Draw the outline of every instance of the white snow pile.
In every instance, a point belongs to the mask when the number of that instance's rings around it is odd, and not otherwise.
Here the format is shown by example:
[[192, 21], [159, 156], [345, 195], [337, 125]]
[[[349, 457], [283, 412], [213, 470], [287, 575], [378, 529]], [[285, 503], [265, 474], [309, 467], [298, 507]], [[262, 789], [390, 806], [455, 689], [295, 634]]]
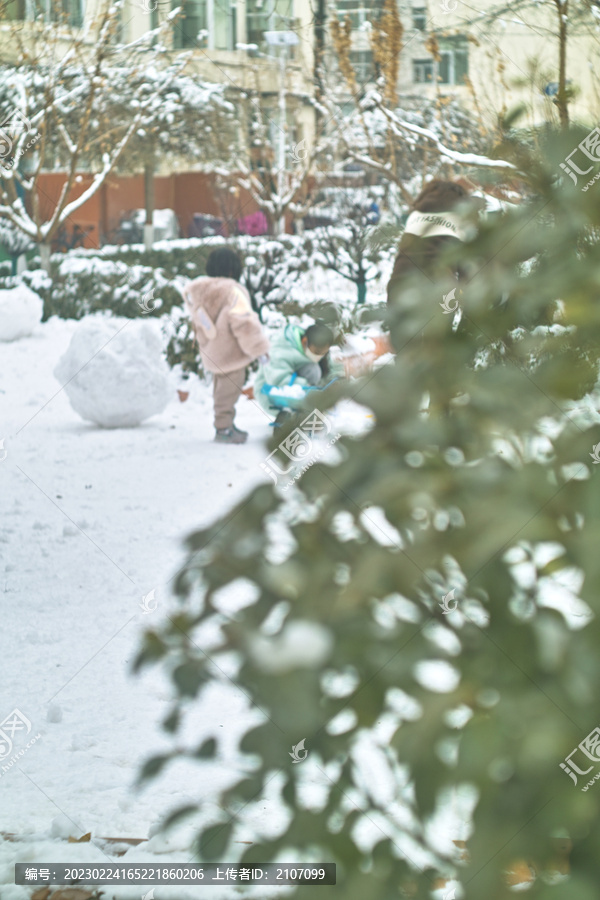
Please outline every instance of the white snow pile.
[[362, 333], [355, 334], [346, 334], [343, 347], [336, 348], [340, 357], [357, 354], [367, 354], [375, 351], [375, 343], [373, 339], [367, 335]]
[[303, 398], [306, 393], [302, 385], [294, 384], [290, 385], [285, 385], [280, 387], [274, 386], [270, 388], [269, 393], [270, 395], [275, 396], [294, 398]]
[[[172, 209], [153, 209], [152, 220], [157, 240], [164, 240], [175, 239], [179, 237], [179, 225], [177, 217], [175, 213]], [[143, 226], [146, 221], [146, 209], [136, 209], [134, 218], [138, 226]]]
[[0, 341], [7, 342], [31, 335], [36, 326], [40, 323], [43, 311], [43, 301], [38, 295], [24, 284], [20, 284], [12, 288], [0, 290]]
[[162, 346], [159, 334], [153, 322], [113, 317], [87, 317], [77, 328], [66, 351], [55, 368], [54, 375], [62, 384], [73, 408], [81, 417], [105, 428], [132, 427], [165, 409], [173, 394], [170, 371], [162, 356]]

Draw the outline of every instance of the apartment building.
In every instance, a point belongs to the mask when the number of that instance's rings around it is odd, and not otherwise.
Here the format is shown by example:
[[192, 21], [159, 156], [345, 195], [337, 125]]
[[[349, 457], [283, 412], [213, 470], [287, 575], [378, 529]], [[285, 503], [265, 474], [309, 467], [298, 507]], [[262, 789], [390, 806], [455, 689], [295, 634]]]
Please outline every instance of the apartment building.
[[[396, 0], [404, 31], [398, 81], [399, 93], [433, 98], [437, 94], [454, 96], [468, 107], [476, 102], [491, 118], [520, 104], [526, 105], [530, 125], [554, 119], [558, 72], [558, 24], [555, 4], [548, 0], [522, 7], [518, 13], [512, 11], [510, 0], [478, 0], [476, 5], [458, 0]], [[587, 8], [579, 11], [568, 27], [567, 73], [573, 93], [571, 111], [573, 119], [595, 124], [600, 114], [600, 82], [597, 76], [600, 44], [596, 31], [597, 17]], [[376, 79], [370, 37], [370, 24], [383, 7], [383, 0], [337, 0], [336, 8], [339, 18], [350, 17], [352, 24], [352, 59], [360, 83], [366, 87]], [[437, 41], [437, 50], [432, 52], [431, 36]]]
[[[467, 106], [475, 102], [492, 117], [521, 103], [526, 104], [532, 123], [552, 119], [557, 85], [558, 53], [556, 10], [553, 0], [540, 0], [513, 13], [509, 0], [478, 0], [476, 5], [460, 0], [396, 0], [404, 31], [398, 82], [399, 93], [432, 97], [437, 93], [454, 95]], [[175, 8], [182, 10], [172, 30], [172, 50], [191, 51], [191, 68], [203, 78], [228, 85], [233, 96], [238, 91], [258, 90], [265, 113], [275, 121], [281, 78], [280, 53], [285, 52], [285, 84], [290, 143], [310, 142], [315, 128], [315, 114], [309, 99], [314, 95], [314, 78], [317, 0], [123, 0], [121, 40], [133, 40], [157, 25]], [[592, 12], [586, 7], [569, 24], [567, 71], [573, 92], [572, 117], [594, 123], [600, 114], [600, 90], [597, 76], [599, 41]], [[381, 10], [384, 0], [335, 0], [329, 7], [321, 0], [321, 9], [329, 16], [350, 17], [352, 28], [352, 59], [360, 83], [367, 86], [375, 77], [370, 38], [371, 23]], [[77, 29], [92, 15], [99, 0], [3, 0], [0, 15], [5, 21], [26, 20], [41, 12], [51, 21], [62, 21]], [[266, 41], [270, 32], [293, 32], [298, 43], [278, 47]], [[591, 0], [591, 7], [600, 13], [598, 0]], [[437, 40], [437, 51], [432, 53], [431, 36]]]
[[[170, 41], [173, 52], [185, 51], [190, 55], [187, 71], [205, 80], [226, 85], [233, 102], [245, 92], [257, 92], [266, 121], [271, 123], [273, 143], [278, 140], [280, 85], [285, 83], [288, 141], [292, 147], [302, 140], [311, 141], [315, 127], [314, 109], [310, 101], [314, 94], [314, 22], [310, 0], [125, 0], [120, 15], [119, 41], [126, 42], [136, 40], [149, 30], [158, 27], [174, 9], [180, 10], [172, 28]], [[3, 45], [1, 24], [26, 22], [41, 14], [50, 22], [63, 24], [65, 28], [65, 49], [68, 45], [69, 29], [79, 29], [92, 19], [101, 0], [4, 0], [0, 6], [0, 54], [9, 62], [11, 53], [10, 42]], [[267, 38], [274, 32], [292, 33], [295, 43], [275, 43]], [[240, 117], [240, 127], [248, 126]]]
[[[189, 68], [205, 80], [225, 84], [233, 102], [239, 99], [241, 92], [255, 92], [260, 98], [260, 107], [270, 133], [271, 144], [276, 147], [279, 140], [279, 114], [280, 88], [284, 82], [287, 131], [286, 142], [291, 148], [303, 140], [310, 143], [315, 131], [315, 115], [311, 100], [314, 95], [314, 76], [313, 25], [309, 0], [172, 0], [166, 3], [159, 0], [127, 0], [124, 15], [130, 14], [129, 27], [133, 38], [156, 26], [172, 8], [179, 7], [182, 11], [173, 28], [173, 46], [175, 50], [191, 52], [192, 57]], [[275, 31], [290, 34], [297, 43], [275, 44], [267, 40]], [[250, 122], [240, 122], [240, 126], [248, 130]], [[254, 108], [246, 105], [246, 113]]]

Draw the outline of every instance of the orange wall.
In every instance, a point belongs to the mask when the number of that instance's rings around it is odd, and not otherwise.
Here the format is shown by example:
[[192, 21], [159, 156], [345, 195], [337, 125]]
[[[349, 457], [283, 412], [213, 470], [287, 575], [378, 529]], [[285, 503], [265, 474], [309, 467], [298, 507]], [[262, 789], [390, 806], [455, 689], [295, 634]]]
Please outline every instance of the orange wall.
[[[65, 173], [45, 173], [39, 176], [38, 185], [38, 199], [42, 219], [47, 221], [51, 216], [60, 197], [65, 180]], [[101, 218], [102, 198], [99, 191], [85, 203], [73, 216], [67, 229], [68, 231], [72, 230], [72, 226], [76, 224], [85, 230], [93, 225], [94, 230], [86, 241], [86, 246], [98, 247], [98, 235]], [[90, 184], [92, 180], [91, 176], [87, 174], [79, 176], [81, 180], [76, 183], [71, 190], [68, 201], [76, 200]]]
[[[183, 236], [187, 236], [194, 212], [222, 217], [230, 220], [242, 217], [256, 211], [256, 206], [247, 193], [240, 190], [235, 194], [215, 188], [215, 176], [205, 173], [180, 173], [156, 177], [154, 182], [155, 208], [172, 208], [178, 217]], [[70, 233], [74, 225], [78, 225], [83, 229], [94, 228], [85, 240], [85, 246], [98, 248], [100, 244], [114, 242], [116, 230], [123, 215], [131, 210], [144, 207], [144, 189], [143, 176], [115, 176], [110, 177], [100, 190], [71, 216], [67, 228]], [[42, 217], [48, 220], [58, 199], [66, 177], [64, 173], [42, 173], [38, 182], [38, 195]], [[69, 201], [78, 198], [91, 182], [91, 176], [85, 173], [71, 190]]]

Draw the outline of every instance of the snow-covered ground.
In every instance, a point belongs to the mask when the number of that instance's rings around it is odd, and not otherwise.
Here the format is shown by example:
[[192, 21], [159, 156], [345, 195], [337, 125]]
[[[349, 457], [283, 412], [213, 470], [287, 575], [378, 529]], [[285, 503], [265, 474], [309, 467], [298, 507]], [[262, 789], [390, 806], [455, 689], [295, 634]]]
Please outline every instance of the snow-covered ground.
[[[52, 373], [78, 323], [53, 319], [37, 328], [33, 336], [3, 346], [0, 384], [0, 462], [0, 565], [2, 689], [1, 721], [16, 710], [31, 723], [31, 732], [16, 731], [10, 753], [0, 761], [0, 833], [11, 833], [24, 839], [18, 843], [0, 839], [0, 899], [15, 900], [31, 896], [31, 888], [14, 886], [14, 862], [189, 860], [189, 829], [181, 829], [168, 839], [157, 836], [119, 858], [96, 838], [120, 836], [147, 838], [166, 812], [191, 801], [202, 801], [204, 820], [216, 817], [214, 790], [235, 778], [241, 764], [236, 746], [252, 717], [246, 697], [228, 682], [212, 688], [195, 716], [194, 731], [182, 737], [194, 746], [213, 734], [219, 738], [220, 762], [200, 766], [178, 762], [139, 793], [131, 790], [142, 760], [167, 748], [160, 726], [169, 709], [172, 689], [165, 675], [155, 667], [134, 678], [129, 671], [144, 629], [177, 603], [171, 596], [171, 582], [183, 558], [181, 539], [194, 528], [208, 524], [265, 476], [260, 468], [269, 431], [267, 416], [253, 402], [239, 398], [237, 423], [251, 433], [246, 446], [214, 445], [209, 387], [197, 383], [188, 402], [180, 403], [175, 395], [165, 411], [138, 428], [103, 430], [79, 419]], [[198, 898], [201, 889], [161, 887], [157, 897]], [[142, 889], [106, 889], [105, 897], [141, 897]], [[91, 843], [69, 844], [63, 839], [92, 831]], [[153, 591], [148, 613], [141, 608], [142, 598]], [[204, 889], [214, 899], [225, 895], [219, 887]], [[270, 819], [274, 811], [264, 807], [263, 816]]]
[[[200, 825], [223, 817], [215, 799], [218, 789], [239, 779], [245, 763], [238, 751], [239, 740], [256, 718], [245, 695], [223, 676], [196, 706], [179, 738], [181, 745], [196, 748], [206, 737], [218, 738], [218, 761], [199, 765], [178, 760], [140, 791], [132, 789], [143, 760], [172, 748], [160, 725], [170, 710], [174, 692], [165, 673], [155, 666], [134, 677], [130, 670], [144, 631], [178, 606], [170, 588], [184, 557], [182, 539], [194, 529], [207, 525], [233, 505], [257, 482], [269, 479], [264, 470], [271, 419], [256, 403], [240, 397], [236, 422], [251, 433], [247, 445], [214, 445], [210, 386], [192, 381], [190, 400], [181, 404], [175, 392], [165, 411], [135, 428], [102, 429], [79, 418], [54, 373], [75, 332], [91, 324], [92, 316], [84, 323], [54, 318], [36, 327], [32, 335], [3, 345], [0, 378], [0, 592], [3, 618], [0, 638], [3, 672], [0, 717], [0, 900], [25, 900], [35, 887], [14, 886], [14, 863], [189, 862], [191, 841]], [[237, 895], [233, 887], [161, 887], [156, 900], [191, 900], [205, 893], [215, 900]], [[249, 812], [248, 823], [266, 834], [280, 823], [284, 811], [274, 796]], [[172, 810], [191, 802], [200, 802], [201, 813], [165, 836], [155, 833], [159, 822]], [[357, 432], [373, 425], [360, 406], [346, 403], [335, 415], [336, 430]], [[151, 838], [119, 857], [104, 837]], [[139, 898], [146, 890], [137, 886], [105, 888], [105, 898]], [[280, 894], [286, 889], [244, 887], [249, 896]], [[77, 844], [66, 841], [90, 833], [91, 841]]]
[[[188, 402], [180, 403], [175, 393], [166, 409], [137, 428], [101, 429], [80, 419], [53, 373], [80, 322], [53, 319], [35, 328], [32, 336], [1, 345], [0, 394], [0, 567], [2, 688], [0, 712], [0, 900], [27, 900], [32, 888], [14, 885], [14, 863], [188, 862], [194, 857], [190, 845], [199, 825], [223, 818], [215, 797], [223, 786], [237, 780], [246, 763], [238, 752], [239, 740], [256, 717], [245, 695], [222, 674], [187, 718], [179, 746], [196, 748], [207, 737], [217, 737], [219, 753], [214, 762], [171, 764], [143, 790], [132, 789], [143, 760], [172, 748], [159, 725], [171, 709], [172, 686], [159, 666], [132, 677], [130, 670], [144, 631], [177, 606], [170, 589], [183, 558], [182, 537], [222, 515], [255, 484], [268, 478], [262, 466], [268, 454], [269, 419], [257, 404], [240, 397], [237, 422], [251, 433], [247, 445], [214, 445], [210, 387], [195, 381]], [[561, 609], [572, 627], [583, 627], [590, 613], [577, 598], [580, 574], [567, 571], [541, 587], [540, 602]], [[248, 832], [233, 835], [240, 843], [277, 830], [285, 813], [274, 792], [247, 812]], [[458, 794], [430, 825], [439, 843], [468, 836], [457, 829], [471, 817], [467, 810], [459, 811]], [[207, 895], [216, 900], [238, 896], [236, 887], [161, 887], [154, 900], [189, 900]], [[336, 431], [356, 433], [373, 425], [367, 410], [348, 402], [332, 413]], [[158, 824], [170, 811], [191, 802], [200, 802], [200, 815], [166, 835], [156, 833]], [[386, 781], [369, 753], [361, 751], [369, 784], [382, 791]], [[150, 838], [119, 857], [104, 837]], [[148, 887], [106, 887], [104, 898], [140, 898]], [[524, 584], [533, 576], [516, 549], [510, 559], [516, 580]], [[245, 894], [262, 898], [282, 894], [286, 889], [244, 886]], [[356, 337], [349, 349], [363, 352], [372, 340]], [[545, 547], [540, 564], [560, 554], [561, 548]], [[77, 844], [66, 841], [90, 833], [91, 841]], [[376, 509], [369, 510], [369, 520], [377, 526]]]

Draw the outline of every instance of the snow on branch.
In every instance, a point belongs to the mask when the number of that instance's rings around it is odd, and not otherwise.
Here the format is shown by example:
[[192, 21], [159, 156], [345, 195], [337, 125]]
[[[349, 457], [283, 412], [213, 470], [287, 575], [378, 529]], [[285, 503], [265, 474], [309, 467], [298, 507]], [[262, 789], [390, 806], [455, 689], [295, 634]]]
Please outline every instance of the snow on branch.
[[469, 153], [453, 150], [446, 146], [432, 130], [407, 122], [392, 111], [383, 107], [379, 97], [375, 102], [388, 121], [392, 131], [397, 137], [404, 137], [404, 132], [415, 134], [430, 142], [441, 156], [458, 164], [506, 170], [517, 171], [517, 167], [509, 161], [489, 158], [480, 154]]
[[59, 132], [65, 142], [68, 152], [73, 155], [77, 149], [77, 145], [72, 141], [64, 124], [60, 123], [58, 127]]

